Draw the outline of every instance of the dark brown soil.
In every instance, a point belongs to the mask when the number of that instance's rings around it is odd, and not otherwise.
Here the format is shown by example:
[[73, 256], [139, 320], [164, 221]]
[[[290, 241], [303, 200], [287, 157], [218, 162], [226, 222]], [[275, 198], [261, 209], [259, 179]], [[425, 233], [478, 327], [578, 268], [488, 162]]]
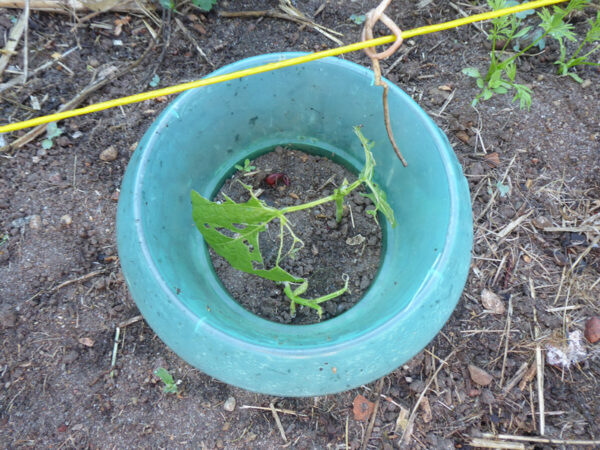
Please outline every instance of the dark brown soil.
[[[304, 247], [296, 253], [296, 258], [286, 257], [280, 262], [280, 266], [289, 273], [308, 280], [308, 290], [301, 296], [310, 300], [344, 288], [343, 273], [349, 277], [349, 290], [343, 296], [322, 303], [323, 311], [321, 320], [327, 320], [340, 314], [354, 306], [368, 289], [377, 272], [381, 257], [381, 227], [365, 210], [375, 209], [371, 200], [360, 195], [365, 189], [358, 188], [345, 198], [344, 213], [341, 223], [336, 222], [336, 210], [333, 202], [290, 214], [289, 218], [295, 234], [304, 242]], [[257, 168], [245, 176], [241, 171], [226, 181], [216, 198], [224, 201], [223, 193], [238, 203], [249, 200], [249, 193], [238, 181], [243, 182], [263, 191], [259, 198], [269, 206], [279, 208], [302, 204], [330, 195], [346, 178], [350, 184], [356, 180], [356, 176], [348, 170], [325, 157], [315, 156], [296, 150], [279, 147], [274, 151], [259, 157], [250, 164]], [[290, 314], [290, 300], [283, 292], [283, 287], [271, 281], [232, 268], [226, 260], [210, 251], [217, 274], [232, 297], [248, 310], [264, 318], [280, 323], [305, 324], [320, 322], [316, 309], [299, 305], [293, 318]], [[279, 246], [279, 222], [275, 221], [261, 234], [260, 247], [266, 269], [272, 268], [275, 264]], [[272, 173], [283, 173], [289, 177], [289, 187], [280, 181], [273, 187], [265, 182], [265, 176]], [[284, 240], [284, 248], [289, 249], [292, 241], [288, 234]]]
[[[489, 45], [479, 29], [468, 26], [407, 40], [396, 54], [381, 64], [384, 75], [411, 95], [449, 137], [470, 184], [474, 217], [473, 265], [461, 300], [442, 332], [414, 359], [377, 382], [340, 394], [308, 399], [278, 398], [251, 393], [222, 383], [196, 370], [171, 352], [140, 318], [123, 280], [116, 253], [115, 230], [116, 197], [133, 148], [170, 99], [151, 100], [60, 122], [63, 133], [49, 150], [42, 149], [40, 137], [14, 151], [0, 153], [0, 447], [11, 448], [282, 448], [384, 448], [470, 448], [483, 432], [539, 437], [542, 416], [546, 438], [600, 440], [600, 346], [585, 343], [586, 358], [566, 370], [544, 363], [548, 346], [563, 345], [566, 335], [582, 329], [589, 317], [600, 314], [599, 252], [600, 172], [600, 71], [590, 66], [576, 68], [584, 84], [556, 75], [557, 44], [549, 40], [545, 50], [518, 60], [517, 81], [533, 88], [531, 111], [520, 111], [509, 95], [496, 96], [473, 109], [470, 104], [478, 91], [473, 80], [460, 73], [465, 66], [488, 70]], [[126, 15], [109, 11], [86, 20], [72, 31], [74, 16], [31, 11], [28, 34], [28, 76], [26, 84], [0, 85], [0, 122], [15, 121], [53, 112], [95, 80], [138, 59], [150, 45], [151, 51], [141, 64], [88, 97], [83, 105], [149, 90], [153, 74], [159, 75], [158, 88], [199, 78], [224, 65], [253, 55], [284, 51], [316, 51], [337, 45], [310, 28], [272, 17], [245, 19], [220, 17], [216, 12], [276, 9], [277, 0], [220, 0], [215, 11], [204, 15], [188, 6], [164, 20], [165, 28], [140, 14], [132, 15], [117, 37], [117, 21]], [[403, 30], [462, 17], [455, 7], [470, 15], [487, 9], [486, 2], [395, 1], [386, 12]], [[296, 0], [298, 8], [321, 24], [342, 33], [345, 45], [360, 40], [360, 27], [349, 18], [374, 8], [379, 1]], [[352, 402], [359, 394], [377, 404], [373, 428], [355, 419]], [[180, 396], [164, 394], [153, 370], [159, 367], [167, 368], [179, 383]], [[1, 77], [5, 84], [23, 72], [23, 39]], [[3, 8], [0, 12], [0, 49], [21, 11]], [[481, 302], [484, 288], [498, 295], [506, 312], [490, 314]], [[596, 10], [592, 7], [573, 19], [579, 39]], [[208, 57], [209, 65], [174, 21], [178, 18]], [[399, 441], [411, 411], [415, 426], [405, 444]], [[33, 72], [59, 54], [75, 48], [61, 63]], [[538, 393], [535, 371], [538, 347], [544, 383]], [[343, 57], [368, 67], [370, 60], [359, 51]], [[104, 161], [98, 156], [111, 145], [117, 152], [116, 160]], [[482, 368], [488, 376], [475, 382], [468, 365]], [[115, 330], [120, 327], [116, 364], [111, 374]], [[230, 396], [238, 403], [232, 412], [222, 407]], [[0, 136], [9, 143], [24, 132]], [[277, 422], [269, 404], [280, 409]], [[144, 20], [158, 36], [154, 42]], [[569, 52], [579, 43], [567, 42]]]

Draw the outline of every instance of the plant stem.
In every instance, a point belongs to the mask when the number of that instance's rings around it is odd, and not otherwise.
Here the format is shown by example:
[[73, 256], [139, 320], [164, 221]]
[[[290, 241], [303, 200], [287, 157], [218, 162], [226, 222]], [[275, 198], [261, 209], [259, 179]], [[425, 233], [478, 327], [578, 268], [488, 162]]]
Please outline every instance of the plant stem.
[[[338, 202], [339, 195], [332, 194], [330, 195], [304, 204], [286, 207], [280, 210], [281, 213], [285, 214], [311, 208], [328, 202], [334, 201]], [[348, 188], [343, 189], [341, 197], [342, 199], [352, 191], [362, 184], [364, 180], [360, 178], [347, 187]]]

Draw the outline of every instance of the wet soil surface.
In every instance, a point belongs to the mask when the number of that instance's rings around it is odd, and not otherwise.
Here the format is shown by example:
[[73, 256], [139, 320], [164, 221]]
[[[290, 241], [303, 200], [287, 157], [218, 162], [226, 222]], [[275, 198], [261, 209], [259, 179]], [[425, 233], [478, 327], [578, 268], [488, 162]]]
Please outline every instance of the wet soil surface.
[[[382, 238], [380, 225], [365, 211], [375, 209], [371, 200], [359, 194], [366, 192], [360, 187], [345, 198], [343, 220], [337, 224], [335, 202], [330, 202], [310, 209], [290, 213], [288, 217], [295, 235], [305, 244], [293, 258], [288, 256], [280, 261], [280, 266], [289, 273], [308, 280], [308, 290], [300, 297], [310, 299], [327, 295], [344, 287], [344, 274], [349, 278], [349, 290], [341, 296], [323, 303], [323, 312], [321, 320], [327, 320], [340, 314], [354, 306], [362, 297], [374, 278], [380, 263]], [[277, 147], [275, 151], [265, 154], [250, 163], [257, 168], [249, 173], [239, 172], [233, 177], [227, 180], [215, 200], [225, 200], [224, 194], [238, 203], [249, 201], [250, 195], [239, 181], [263, 191], [259, 198], [268, 205], [279, 209], [289, 206], [296, 206], [328, 196], [346, 179], [350, 185], [357, 177], [343, 167], [324, 157], [311, 155], [297, 150]], [[315, 309], [299, 305], [293, 318], [290, 314], [290, 299], [284, 294], [282, 286], [254, 275], [241, 272], [231, 267], [227, 261], [211, 251], [214, 267], [224, 286], [237, 301], [248, 310], [266, 319], [281, 323], [306, 324], [319, 322], [319, 316]], [[275, 266], [280, 243], [279, 221], [273, 221], [260, 236], [259, 244], [264, 263], [262, 268], [269, 269]], [[281, 173], [288, 177], [289, 186], [281, 180], [271, 187], [264, 178], [273, 173]], [[283, 247], [289, 250], [293, 241], [287, 232]]]
[[[139, 316], [120, 272], [115, 239], [116, 202], [124, 171], [138, 141], [170, 99], [161, 98], [59, 122], [62, 133], [48, 150], [42, 147], [43, 134], [20, 148], [0, 154], [0, 443], [6, 448], [119, 448], [281, 448], [377, 448], [467, 448], [484, 433], [590, 440], [600, 439], [600, 351], [597, 343], [581, 342], [586, 356], [566, 368], [546, 363], [549, 348], [564, 348], [568, 336], [584, 329], [589, 317], [600, 314], [598, 215], [600, 211], [600, 71], [590, 66], [575, 68], [583, 83], [555, 75], [559, 46], [550, 40], [544, 50], [518, 60], [517, 80], [533, 89], [531, 111], [521, 111], [507, 94], [470, 107], [478, 91], [474, 81], [460, 73], [464, 67], [477, 67], [483, 74], [489, 65], [489, 45], [478, 27], [468, 26], [407, 40], [396, 54], [381, 64], [384, 75], [411, 95], [447, 135], [470, 183], [474, 220], [474, 249], [470, 275], [458, 306], [440, 334], [415, 358], [377, 382], [340, 394], [308, 399], [278, 398], [251, 393], [222, 383], [193, 368], [170, 351]], [[81, 106], [150, 89], [197, 79], [226, 64], [255, 55], [279, 51], [314, 51], [338, 45], [311, 28], [273, 17], [221, 18], [217, 12], [276, 9], [277, 0], [222, 1], [207, 15], [188, 5], [155, 21], [140, 14], [102, 13], [75, 26], [74, 16], [32, 11], [28, 22], [28, 82], [5, 85], [24, 71], [22, 39], [0, 80], [0, 121], [15, 121], [53, 112], [93, 82], [135, 62], [149, 49], [142, 62], [84, 99]], [[393, 1], [386, 13], [404, 29], [450, 20], [486, 10], [485, 2]], [[345, 44], [360, 40], [360, 27], [349, 18], [375, 8], [377, 1], [296, 1], [301, 12], [338, 32]], [[180, 395], [166, 395], [153, 370], [164, 366], [179, 383]], [[0, 10], [0, 48], [20, 14], [20, 9]], [[572, 20], [579, 38], [596, 9], [590, 8]], [[370, 410], [358, 395], [376, 404], [372, 430], [361, 411]], [[343, 57], [367, 67], [371, 63], [363, 53], [352, 53]], [[202, 56], [174, 19], [178, 19], [208, 58]], [[116, 328], [120, 328], [115, 364], [111, 369]], [[541, 391], [537, 390], [536, 355], [540, 356]], [[413, 417], [412, 433], [406, 439], [406, 417]], [[1, 136], [10, 143], [25, 132]], [[58, 65], [53, 57], [70, 51]], [[567, 51], [575, 51], [578, 43], [567, 42]], [[269, 407], [279, 408], [278, 421]]]

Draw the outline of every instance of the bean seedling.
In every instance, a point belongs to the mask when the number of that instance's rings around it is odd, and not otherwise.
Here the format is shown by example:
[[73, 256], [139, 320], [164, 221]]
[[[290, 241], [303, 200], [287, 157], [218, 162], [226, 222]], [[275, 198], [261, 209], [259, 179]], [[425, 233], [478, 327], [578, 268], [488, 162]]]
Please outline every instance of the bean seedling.
[[[491, 21], [493, 26], [488, 37], [491, 41], [490, 65], [486, 74], [482, 75], [476, 67], [469, 67], [462, 70], [465, 75], [475, 78], [477, 85], [481, 90], [471, 104], [475, 105], [481, 100], [488, 100], [495, 94], [505, 94], [513, 90], [516, 92], [513, 101], [519, 100], [521, 109], [530, 108], [531, 104], [531, 88], [516, 82], [517, 65], [516, 60], [534, 47], [543, 43], [546, 37], [553, 37], [564, 47], [563, 39], [572, 41], [576, 40], [572, 25], [566, 22], [565, 18], [573, 11], [583, 9], [590, 0], [571, 0], [565, 8], [554, 7], [552, 14], [548, 9], [542, 9], [537, 15], [541, 21], [539, 25], [542, 31], [531, 34], [531, 42], [522, 49], [514, 44], [529, 35], [533, 28], [532, 26], [522, 26], [522, 19], [526, 15], [513, 15], [498, 17]], [[502, 9], [514, 3], [506, 0], [488, 0], [489, 6], [494, 10]], [[512, 46], [515, 52], [509, 52]]]
[[[373, 180], [375, 161], [371, 151], [374, 144], [364, 137], [359, 127], [354, 127], [354, 132], [360, 140], [365, 154], [365, 164], [356, 181], [350, 184], [346, 179], [332, 194], [306, 203], [277, 209], [269, 206], [257, 198], [251, 187], [240, 182], [249, 191], [250, 199], [244, 203], [237, 203], [227, 196], [223, 202], [212, 202], [193, 190], [191, 194], [194, 222], [209, 246], [218, 254], [227, 260], [231, 266], [241, 271], [283, 284], [285, 294], [290, 300], [291, 316], [295, 315], [296, 303], [316, 310], [321, 318], [322, 312], [321, 303], [340, 296], [348, 290], [349, 277], [343, 274], [344, 288], [317, 298], [309, 299], [301, 297], [308, 288], [308, 280], [296, 276], [286, 271], [279, 264], [284, 257], [294, 258], [299, 250], [304, 247], [304, 243], [294, 232], [287, 214], [311, 208], [334, 201], [336, 210], [336, 220], [339, 224], [342, 219], [344, 198], [362, 184], [369, 190], [369, 194], [362, 194], [373, 202], [375, 208], [365, 211], [377, 220], [377, 213], [381, 212], [393, 227], [396, 224], [392, 210], [386, 199], [386, 194]], [[279, 245], [276, 260], [272, 267], [266, 267], [259, 246], [259, 234], [267, 230], [267, 224], [279, 221]], [[291, 243], [283, 245], [286, 234], [291, 238]]]
[[154, 371], [154, 374], [163, 381], [164, 385], [163, 388], [163, 392], [167, 393], [178, 394], [178, 387], [171, 374], [164, 368], [160, 367]]
[[257, 167], [250, 165], [250, 161], [249, 159], [245, 159], [244, 164], [243, 166], [238, 164], [237, 164], [234, 166], [237, 170], [245, 172], [250, 172], [252, 171]]

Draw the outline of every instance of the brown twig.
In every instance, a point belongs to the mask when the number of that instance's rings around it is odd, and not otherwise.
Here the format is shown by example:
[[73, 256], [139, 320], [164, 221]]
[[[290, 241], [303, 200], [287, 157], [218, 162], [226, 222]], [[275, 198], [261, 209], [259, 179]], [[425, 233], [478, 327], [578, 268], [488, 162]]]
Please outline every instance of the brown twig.
[[[147, 48], [139, 59], [111, 75], [92, 84], [79, 93], [72, 99], [68, 102], [60, 107], [57, 112], [73, 109], [83, 102], [91, 94], [137, 67], [145, 58], [154, 46], [154, 42], [152, 40]], [[44, 124], [36, 127], [27, 133], [6, 146], [0, 148], [0, 153], [12, 149], [19, 148], [28, 143], [45, 132], [48, 125]]]
[[6, 44], [4, 48], [0, 53], [3, 53], [0, 57], [0, 78], [3, 72], [9, 61], [12, 55], [16, 53], [15, 50], [23, 34], [25, 29], [28, 16], [29, 15], [27, 11], [24, 11], [10, 31], [8, 37]]
[[361, 450], [366, 450], [368, 443], [370, 439], [376, 418], [378, 412], [380, 401], [380, 396], [383, 386], [384, 379], [383, 377], [379, 379], [376, 388], [376, 392], [377, 396], [371, 418], [369, 423], [362, 443]]
[[432, 383], [435, 378], [439, 372], [447, 363], [452, 356], [457, 352], [458, 348], [454, 348], [448, 355], [439, 365], [436, 370], [430, 378], [425, 387], [419, 396], [413, 408], [407, 421], [406, 426], [403, 431], [400, 443], [406, 445], [411, 437], [412, 433], [412, 430], [418, 409], [424, 397]]
[[209, 60], [206, 54], [198, 44], [194, 38], [191, 33], [180, 20], [176, 16], [175, 20], [176, 24], [186, 37], [193, 45], [197, 51], [202, 57], [211, 67], [215, 67], [213, 63]]
[[407, 163], [397, 145], [392, 131], [388, 100], [388, 95], [389, 87], [382, 79], [381, 74], [381, 70], [379, 61], [392, 55], [402, 44], [402, 30], [383, 12], [389, 5], [392, 0], [383, 0], [380, 4], [366, 15], [366, 20], [361, 35], [361, 40], [366, 41], [374, 38], [373, 32], [373, 28], [379, 20], [390, 29], [396, 37], [395, 42], [385, 50], [381, 52], [377, 52], [371, 48], [365, 48], [365, 52], [371, 60], [375, 79], [374, 84], [383, 88], [383, 98], [384, 120], [389, 139], [396, 154], [405, 168]]

